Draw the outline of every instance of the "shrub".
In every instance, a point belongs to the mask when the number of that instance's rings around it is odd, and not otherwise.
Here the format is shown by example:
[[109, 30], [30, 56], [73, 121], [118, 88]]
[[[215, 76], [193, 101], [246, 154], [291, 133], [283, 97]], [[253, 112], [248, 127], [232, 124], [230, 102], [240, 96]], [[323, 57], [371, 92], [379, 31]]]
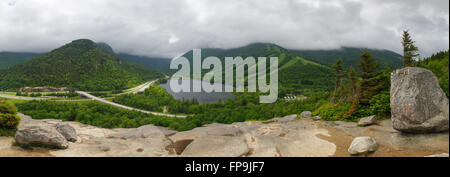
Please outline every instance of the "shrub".
[[20, 121], [20, 117], [19, 117], [16, 115], [10, 114], [6, 114], [0, 113], [0, 128], [13, 129], [15, 129], [18, 125]]
[[389, 91], [385, 91], [376, 95], [370, 99], [370, 108], [369, 108], [372, 114], [375, 114], [382, 117], [390, 116], [390, 93]]
[[4, 101], [5, 100], [0, 100], [0, 136], [12, 136], [15, 134], [16, 128], [19, 124], [21, 118], [16, 115], [17, 109], [12, 103]]
[[4, 100], [0, 100], [0, 113], [7, 114], [14, 114], [14, 115], [16, 114], [18, 110], [17, 109], [12, 103], [8, 102], [7, 102]]
[[344, 103], [334, 104], [328, 103], [323, 105], [313, 112], [312, 115], [315, 116], [317, 115], [321, 117], [322, 119], [331, 121], [340, 120], [348, 120], [348, 118], [344, 116], [347, 111], [348, 111], [351, 105], [350, 103]]
[[8, 129], [0, 128], [0, 136], [6, 136], [10, 137], [14, 136], [16, 131], [18, 130], [16, 129]]

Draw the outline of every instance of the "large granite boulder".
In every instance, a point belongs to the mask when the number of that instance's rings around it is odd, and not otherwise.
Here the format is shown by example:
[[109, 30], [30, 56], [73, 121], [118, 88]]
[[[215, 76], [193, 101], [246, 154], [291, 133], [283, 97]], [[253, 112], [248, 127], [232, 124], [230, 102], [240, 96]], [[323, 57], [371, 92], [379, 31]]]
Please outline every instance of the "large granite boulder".
[[449, 101], [445, 94], [440, 87], [436, 76], [428, 70], [416, 67], [408, 67], [391, 72], [390, 104], [393, 126], [394, 129], [404, 132], [415, 133], [423, 133], [448, 131], [449, 127]]
[[16, 142], [20, 144], [31, 145], [44, 145], [52, 147], [57, 148], [65, 149], [68, 148], [69, 144], [65, 137], [60, 133], [52, 126], [44, 124], [31, 124], [29, 125], [20, 127], [17, 131], [14, 138]]

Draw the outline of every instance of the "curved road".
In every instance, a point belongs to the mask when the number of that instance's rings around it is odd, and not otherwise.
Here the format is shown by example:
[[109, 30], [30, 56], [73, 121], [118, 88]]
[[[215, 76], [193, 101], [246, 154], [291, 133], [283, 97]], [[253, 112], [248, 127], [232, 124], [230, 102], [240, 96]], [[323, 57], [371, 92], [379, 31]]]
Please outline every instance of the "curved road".
[[135, 93], [142, 92], [149, 87], [158, 80], [153, 80], [151, 81], [150, 81], [135, 87], [131, 89], [129, 89], [129, 91], [118, 94], [116, 95], [128, 94], [133, 93], [133, 94]]
[[150, 114], [161, 116], [173, 117], [184, 118], [188, 116], [180, 115], [166, 114], [164, 113], [154, 112], [138, 109], [123, 105], [119, 104], [109, 101], [106, 100], [95, 96], [83, 91], [75, 91], [79, 94], [88, 98], [99, 101], [104, 103], [109, 104], [113, 106], [125, 109], [137, 111], [145, 113]]

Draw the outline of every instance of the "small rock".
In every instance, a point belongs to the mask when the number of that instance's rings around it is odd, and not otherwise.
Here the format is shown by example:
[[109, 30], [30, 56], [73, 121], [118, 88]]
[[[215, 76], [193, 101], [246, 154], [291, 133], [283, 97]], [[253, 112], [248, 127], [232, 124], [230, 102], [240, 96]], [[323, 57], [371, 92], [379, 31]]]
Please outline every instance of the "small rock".
[[315, 116], [313, 117], [309, 117], [313, 120], [319, 120], [323, 119], [319, 116]]
[[312, 115], [311, 111], [304, 111], [300, 114], [301, 116], [302, 117], [307, 118], [311, 117], [311, 113]]
[[372, 115], [372, 116], [365, 117], [360, 119], [359, 123], [358, 121], [358, 126], [367, 126], [372, 125], [376, 123], [376, 115]]
[[356, 137], [352, 142], [348, 150], [349, 153], [353, 155], [368, 154], [368, 153], [376, 151], [377, 147], [377, 145], [376, 141], [372, 138], [368, 136], [363, 136], [365, 137]]
[[271, 122], [288, 122], [292, 121], [297, 120], [297, 115], [295, 114], [291, 115], [290, 115], [280, 118], [275, 118], [268, 120]]
[[66, 138], [66, 140], [73, 142], [76, 142], [77, 140], [77, 136], [76, 131], [73, 127], [66, 123], [57, 123], [55, 127], [58, 132]]
[[441, 154], [437, 154], [426, 156], [424, 157], [449, 157], [449, 154], [447, 153], [443, 153]]

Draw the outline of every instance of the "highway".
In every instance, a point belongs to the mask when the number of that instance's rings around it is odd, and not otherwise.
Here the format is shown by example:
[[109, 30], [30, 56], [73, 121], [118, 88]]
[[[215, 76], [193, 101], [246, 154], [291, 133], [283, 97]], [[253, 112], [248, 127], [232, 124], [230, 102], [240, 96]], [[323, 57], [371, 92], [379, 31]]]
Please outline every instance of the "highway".
[[180, 115], [168, 114], [156, 112], [154, 112], [138, 109], [123, 105], [119, 104], [109, 101], [106, 100], [95, 96], [83, 91], [75, 91], [79, 94], [88, 98], [99, 101], [100, 102], [111, 105], [117, 107], [125, 109], [137, 111], [145, 113], [150, 114], [161, 116], [171, 117], [184, 118], [188, 116]]

